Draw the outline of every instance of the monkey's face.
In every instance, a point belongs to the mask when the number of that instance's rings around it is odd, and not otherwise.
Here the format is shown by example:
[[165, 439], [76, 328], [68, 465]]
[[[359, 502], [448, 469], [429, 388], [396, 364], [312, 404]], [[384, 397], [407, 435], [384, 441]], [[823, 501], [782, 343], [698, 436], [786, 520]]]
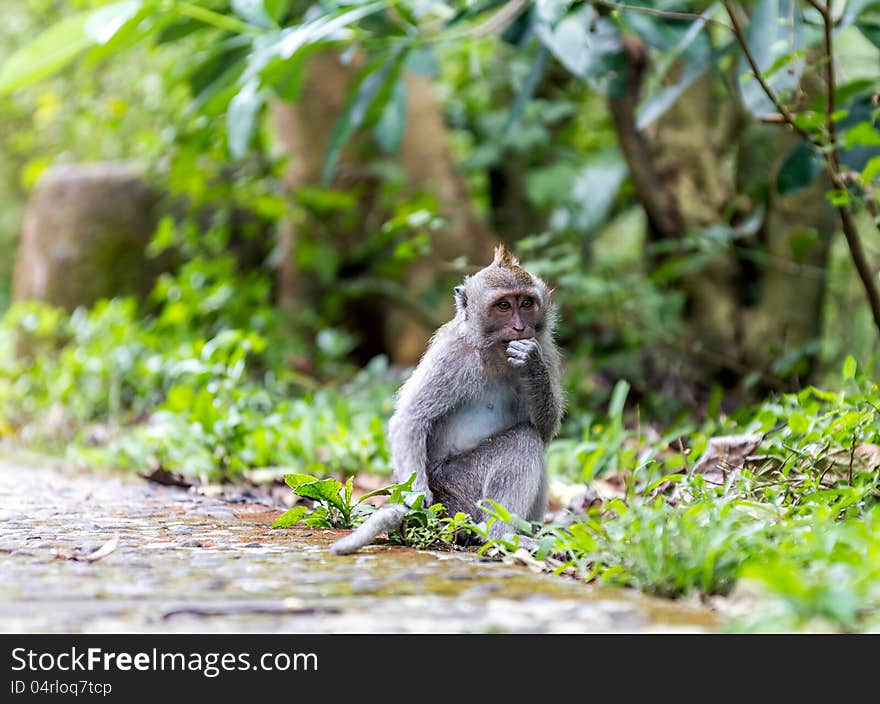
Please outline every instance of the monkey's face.
[[543, 312], [540, 298], [533, 289], [499, 292], [489, 299], [485, 319], [485, 333], [495, 342], [505, 343], [515, 340], [534, 338], [543, 321]]

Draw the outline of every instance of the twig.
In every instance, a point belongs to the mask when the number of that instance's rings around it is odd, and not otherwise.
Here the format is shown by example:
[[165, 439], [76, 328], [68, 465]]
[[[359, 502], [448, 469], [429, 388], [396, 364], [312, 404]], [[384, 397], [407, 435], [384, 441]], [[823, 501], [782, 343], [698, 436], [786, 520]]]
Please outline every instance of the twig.
[[689, 21], [694, 20], [701, 20], [708, 23], [717, 25], [729, 30], [730, 26], [718, 20], [707, 18], [700, 14], [685, 12], [664, 10], [642, 6], [630, 5], [609, 0], [592, 0], [592, 5], [620, 11], [626, 11], [654, 16], [666, 19]]
[[820, 148], [825, 147], [822, 143], [814, 138], [807, 130], [797, 124], [794, 117], [776, 94], [772, 87], [768, 84], [757, 64], [756, 60], [749, 47], [731, 0], [721, 0], [731, 21], [731, 29], [737, 42], [742, 50], [755, 78], [768, 98], [774, 105], [785, 123], [792, 127], [801, 137]]
[[[803, 138], [818, 148], [825, 159], [827, 172], [834, 190], [846, 191], [846, 183], [840, 172], [839, 148], [834, 120], [836, 83], [835, 85], [832, 38], [833, 30], [833, 19], [828, 5], [823, 5], [817, 0], [807, 0], [823, 17], [826, 60], [826, 92], [825, 121], [827, 142], [816, 138], [805, 129], [797, 124], [794, 117], [766, 81], [747, 43], [736, 13], [732, 0], [721, 0], [731, 21], [734, 35], [765, 95], [771, 100], [786, 123]], [[843, 231], [853, 262], [863, 286], [876, 328], [880, 332], [880, 292], [877, 287], [874, 273], [865, 253], [852, 213], [846, 205], [837, 205], [837, 209]]]

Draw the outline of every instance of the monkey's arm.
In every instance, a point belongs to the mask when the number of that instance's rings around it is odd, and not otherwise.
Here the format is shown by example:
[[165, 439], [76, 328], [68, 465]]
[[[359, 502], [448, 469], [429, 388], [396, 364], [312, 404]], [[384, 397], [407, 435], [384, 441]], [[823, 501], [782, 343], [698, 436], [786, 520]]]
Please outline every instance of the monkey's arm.
[[437, 421], [467, 398], [477, 385], [476, 363], [469, 363], [468, 358], [475, 353], [449, 331], [441, 329], [413, 374], [400, 390], [395, 411], [389, 423], [389, 440], [392, 465], [396, 482], [405, 481], [414, 472], [416, 476], [413, 486], [413, 491], [425, 493], [425, 506], [433, 503], [428, 481], [428, 439]]
[[509, 342], [507, 348], [508, 362], [520, 370], [524, 398], [529, 414], [530, 420], [537, 430], [545, 443], [552, 439], [559, 427], [562, 414], [562, 397], [559, 373], [560, 359], [552, 340], [541, 341], [531, 338]]

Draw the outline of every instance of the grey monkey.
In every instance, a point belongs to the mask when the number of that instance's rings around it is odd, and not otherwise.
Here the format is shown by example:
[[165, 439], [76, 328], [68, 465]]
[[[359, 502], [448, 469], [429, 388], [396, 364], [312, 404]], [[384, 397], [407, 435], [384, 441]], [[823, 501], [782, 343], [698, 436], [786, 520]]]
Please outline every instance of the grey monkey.
[[[563, 409], [559, 354], [553, 339], [554, 315], [550, 289], [541, 279], [527, 272], [504, 246], [498, 246], [493, 262], [454, 288], [456, 315], [435, 332], [417, 368], [398, 392], [388, 435], [395, 481], [404, 482], [415, 472], [414, 491], [425, 493], [425, 505], [441, 501], [449, 514], [477, 512], [476, 502], [483, 498], [493, 499], [511, 512], [531, 521], [542, 520], [547, 507], [547, 480], [544, 448], [558, 430]], [[330, 549], [333, 554], [349, 554], [374, 541], [376, 537], [398, 527], [409, 508], [398, 504], [382, 507], [368, 518], [356, 531], [334, 543]], [[510, 526], [497, 520], [489, 530], [494, 538], [513, 531]]]

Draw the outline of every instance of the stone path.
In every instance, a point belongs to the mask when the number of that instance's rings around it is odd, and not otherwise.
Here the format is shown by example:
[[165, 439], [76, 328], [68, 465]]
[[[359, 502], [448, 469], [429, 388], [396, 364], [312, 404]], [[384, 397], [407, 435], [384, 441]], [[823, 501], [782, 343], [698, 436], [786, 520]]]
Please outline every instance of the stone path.
[[[312, 633], [355, 632], [620, 632], [713, 630], [717, 625], [706, 611], [623, 591], [604, 591], [563, 578], [533, 573], [524, 567], [480, 560], [473, 553], [432, 553], [377, 546], [351, 557], [331, 557], [325, 549], [338, 532], [312, 529], [272, 530], [269, 525], [281, 511], [266, 505], [230, 502], [122, 476], [74, 473], [47, 466], [28, 466], [0, 460], [0, 632], [289, 632]], [[117, 548], [98, 561], [84, 559], [113, 539]]]

